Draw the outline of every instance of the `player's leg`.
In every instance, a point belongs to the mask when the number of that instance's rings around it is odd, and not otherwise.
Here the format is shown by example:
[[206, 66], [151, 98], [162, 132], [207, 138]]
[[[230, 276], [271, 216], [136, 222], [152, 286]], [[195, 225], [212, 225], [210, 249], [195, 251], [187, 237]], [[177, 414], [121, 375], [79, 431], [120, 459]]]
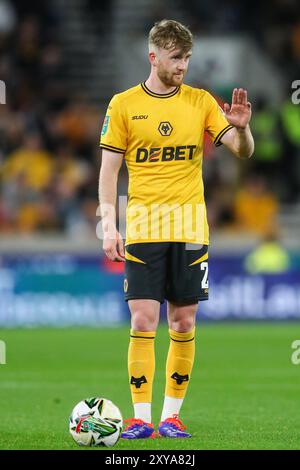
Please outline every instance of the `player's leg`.
[[134, 410], [135, 418], [141, 419], [147, 422], [151, 422], [152, 387], [155, 369], [155, 357], [154, 344], [157, 326], [159, 321], [160, 305], [158, 301], [148, 299], [142, 300], [131, 300], [128, 302], [131, 314], [131, 323], [130, 340], [128, 352], [128, 369], [130, 381], [130, 388]]
[[168, 301], [168, 321], [170, 342], [166, 366], [166, 380], [165, 395], [159, 430], [160, 434], [167, 437], [190, 437], [190, 434], [184, 431], [184, 427], [182, 423], [178, 418], [183, 401], [186, 394], [189, 383], [194, 362], [195, 350], [195, 319], [198, 303], [188, 304], [176, 304]]
[[198, 302], [190, 305], [186, 305], [174, 304], [168, 301], [168, 319], [170, 343], [169, 348], [166, 366], [166, 377], [165, 400], [161, 419], [163, 420], [175, 414], [179, 414], [182, 403], [187, 391], [194, 362], [195, 350], [195, 318], [198, 306]]
[[196, 246], [192, 249], [186, 249], [185, 244], [173, 244], [169, 262], [170, 270], [168, 274], [167, 298], [168, 302], [168, 318], [170, 341], [166, 367], [166, 380], [165, 397], [159, 429], [160, 434], [169, 437], [190, 437], [190, 434], [183, 431], [183, 426], [178, 417], [189, 384], [195, 356], [195, 320], [199, 300], [206, 300], [208, 296], [207, 265], [207, 246]]
[[128, 352], [128, 369], [131, 394], [134, 411], [134, 418], [128, 420], [128, 425], [121, 437], [131, 439], [141, 438], [154, 437], [154, 428], [152, 424], [151, 414], [152, 390], [155, 367], [155, 359], [154, 342], [159, 319], [160, 305], [159, 301], [148, 299], [128, 300], [129, 307], [131, 314], [131, 321], [130, 340]]
[[128, 352], [128, 364], [129, 380], [134, 413], [134, 418], [129, 420], [129, 424], [121, 437], [131, 439], [152, 437], [154, 430], [151, 420], [152, 389], [155, 367], [155, 357], [154, 344], [156, 331], [159, 320], [160, 304], [163, 300], [165, 279], [164, 256], [165, 245], [160, 247], [156, 242], [144, 247], [140, 244], [128, 247], [125, 271], [125, 298], [128, 302], [131, 315], [131, 323], [130, 340]]

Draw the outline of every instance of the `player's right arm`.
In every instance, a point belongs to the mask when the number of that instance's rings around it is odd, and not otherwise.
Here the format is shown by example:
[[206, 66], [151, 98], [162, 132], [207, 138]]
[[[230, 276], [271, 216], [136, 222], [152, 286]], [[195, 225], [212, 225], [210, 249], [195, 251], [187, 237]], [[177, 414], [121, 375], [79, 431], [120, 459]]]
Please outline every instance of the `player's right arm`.
[[115, 95], [109, 103], [106, 115], [103, 124], [101, 133], [100, 146], [102, 149], [102, 159], [99, 182], [99, 191], [100, 211], [102, 219], [103, 239], [103, 249], [108, 258], [114, 261], [125, 261], [123, 240], [116, 228], [116, 209], [117, 187], [118, 175], [123, 161], [127, 146], [127, 131], [126, 120], [124, 116], [124, 110], [118, 95]]
[[125, 261], [124, 247], [122, 238], [116, 227], [116, 208], [117, 188], [118, 176], [123, 160], [123, 155], [119, 153], [113, 152], [102, 148], [102, 160], [99, 179], [99, 200], [103, 234], [103, 250], [108, 258], [113, 261]]

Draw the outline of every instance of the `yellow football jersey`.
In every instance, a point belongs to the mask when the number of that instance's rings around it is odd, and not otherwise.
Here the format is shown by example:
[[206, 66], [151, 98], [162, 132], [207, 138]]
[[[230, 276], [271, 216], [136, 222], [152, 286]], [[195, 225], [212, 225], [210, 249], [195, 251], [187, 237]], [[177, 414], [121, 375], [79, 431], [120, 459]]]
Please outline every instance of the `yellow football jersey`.
[[114, 96], [109, 105], [102, 129], [100, 147], [119, 153], [124, 154], [129, 176], [128, 199], [126, 214], [126, 245], [134, 243], [173, 241], [179, 242], [209, 244], [209, 233], [206, 214], [202, 176], [202, 167], [204, 132], [208, 132], [215, 145], [220, 145], [222, 136], [231, 128], [216, 100], [207, 91], [191, 87], [184, 84], [167, 94], [158, 94], [151, 91], [143, 83]]

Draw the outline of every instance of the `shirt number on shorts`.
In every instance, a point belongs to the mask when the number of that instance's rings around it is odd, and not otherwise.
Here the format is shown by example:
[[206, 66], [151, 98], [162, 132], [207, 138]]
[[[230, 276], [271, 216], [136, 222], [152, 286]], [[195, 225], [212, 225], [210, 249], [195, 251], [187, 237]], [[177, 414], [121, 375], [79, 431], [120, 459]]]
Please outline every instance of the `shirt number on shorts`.
[[201, 284], [202, 289], [207, 289], [208, 287], [208, 262], [203, 262], [200, 264], [200, 268], [202, 272], [203, 270], [204, 272]]

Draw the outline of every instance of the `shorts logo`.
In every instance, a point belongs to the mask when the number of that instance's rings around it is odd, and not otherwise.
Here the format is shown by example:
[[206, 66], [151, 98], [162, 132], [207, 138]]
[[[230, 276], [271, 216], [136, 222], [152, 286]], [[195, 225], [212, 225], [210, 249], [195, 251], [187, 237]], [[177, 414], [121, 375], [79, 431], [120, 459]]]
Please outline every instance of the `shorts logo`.
[[110, 116], [106, 115], [103, 123], [101, 134], [101, 136], [104, 136], [105, 135], [107, 131], [110, 118]]
[[167, 121], [165, 121], [160, 123], [158, 129], [161, 135], [164, 136], [170, 136], [173, 130], [173, 128], [169, 122]]
[[124, 292], [127, 293], [128, 289], [128, 283], [127, 279], [124, 279]]

